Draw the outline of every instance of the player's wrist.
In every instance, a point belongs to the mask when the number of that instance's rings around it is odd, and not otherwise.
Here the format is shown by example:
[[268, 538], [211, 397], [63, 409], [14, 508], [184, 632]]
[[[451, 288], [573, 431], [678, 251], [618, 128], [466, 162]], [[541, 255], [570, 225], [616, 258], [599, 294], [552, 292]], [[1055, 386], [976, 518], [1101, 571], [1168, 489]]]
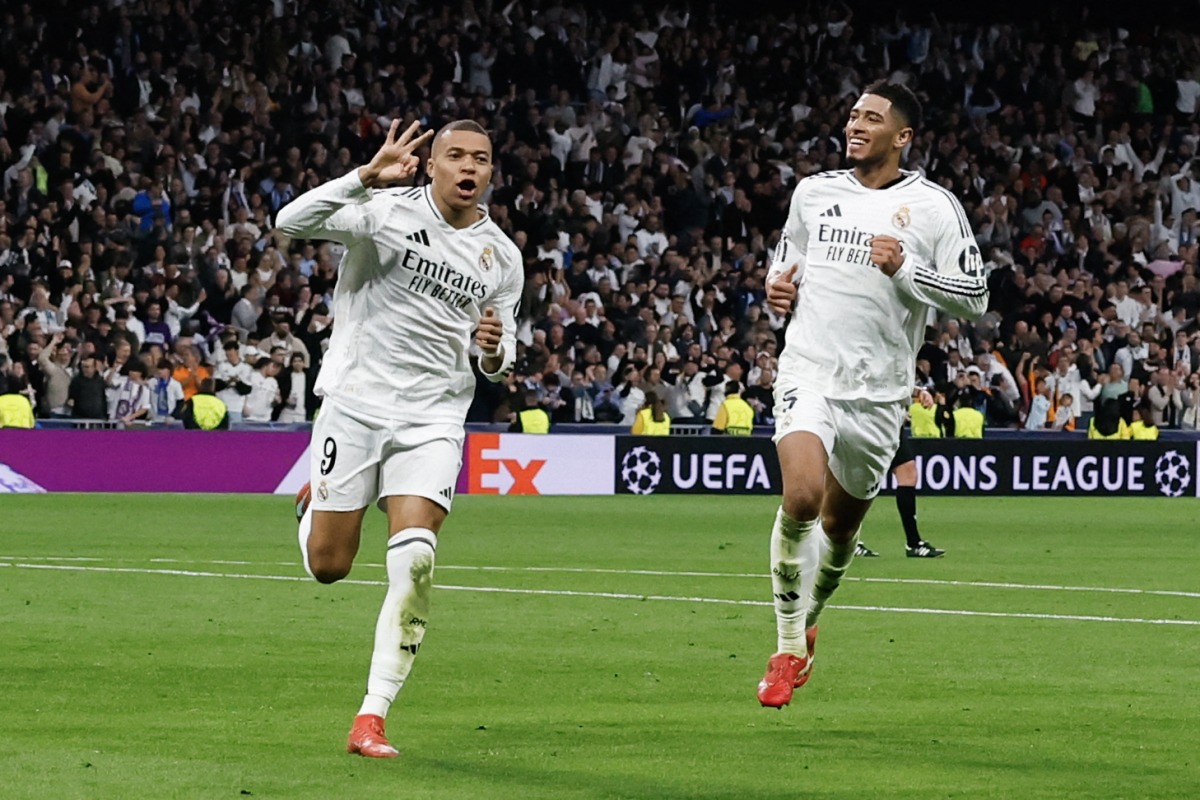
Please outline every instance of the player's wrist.
[[378, 181], [379, 171], [372, 169], [368, 164], [357, 169], [357, 173], [358, 177], [364, 188], [374, 188]]

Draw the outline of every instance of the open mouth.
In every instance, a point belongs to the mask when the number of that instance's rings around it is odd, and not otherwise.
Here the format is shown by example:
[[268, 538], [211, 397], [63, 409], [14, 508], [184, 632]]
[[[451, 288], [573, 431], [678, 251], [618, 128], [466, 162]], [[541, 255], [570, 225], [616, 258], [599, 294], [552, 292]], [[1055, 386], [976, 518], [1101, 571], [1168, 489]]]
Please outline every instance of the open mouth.
[[848, 140], [848, 148], [855, 148], [866, 147], [869, 141], [861, 137], [850, 137]]
[[477, 182], [473, 179], [467, 178], [461, 180], [456, 184], [460, 197], [465, 198], [469, 198], [473, 196], [477, 188]]

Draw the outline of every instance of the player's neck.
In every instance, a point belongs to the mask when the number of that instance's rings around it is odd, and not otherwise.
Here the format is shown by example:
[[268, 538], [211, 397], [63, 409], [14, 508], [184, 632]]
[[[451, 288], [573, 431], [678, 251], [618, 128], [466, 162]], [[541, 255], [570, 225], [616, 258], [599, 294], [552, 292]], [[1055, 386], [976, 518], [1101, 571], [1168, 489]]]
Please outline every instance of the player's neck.
[[862, 164], [854, 166], [854, 175], [857, 181], [866, 188], [877, 189], [885, 187], [903, 177], [898, 164], [890, 161], [876, 164]]
[[438, 210], [447, 223], [452, 227], [459, 230], [464, 229], [478, 222], [482, 217], [478, 207], [473, 205], [467, 208], [455, 209], [445, 202], [437, 193], [433, 192], [433, 200]]

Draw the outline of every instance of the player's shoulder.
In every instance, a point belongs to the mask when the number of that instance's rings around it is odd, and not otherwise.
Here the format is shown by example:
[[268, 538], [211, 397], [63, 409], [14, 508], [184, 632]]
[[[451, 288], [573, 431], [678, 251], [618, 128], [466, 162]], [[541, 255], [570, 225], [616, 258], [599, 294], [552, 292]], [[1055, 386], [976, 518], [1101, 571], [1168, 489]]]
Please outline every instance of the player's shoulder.
[[800, 179], [797, 184], [797, 193], [802, 191], [806, 193], [825, 190], [845, 184], [851, 176], [851, 170], [829, 170], [811, 174]]
[[939, 184], [924, 177], [920, 177], [913, 187], [913, 191], [919, 193], [932, 204], [934, 208], [939, 209], [939, 218], [947, 220], [953, 220], [962, 235], [968, 238], [972, 236], [972, 228], [960, 201], [954, 193]]
[[391, 187], [378, 188], [370, 190], [373, 198], [377, 198], [409, 203], [414, 202], [419, 200], [425, 191], [425, 186], [395, 186]]

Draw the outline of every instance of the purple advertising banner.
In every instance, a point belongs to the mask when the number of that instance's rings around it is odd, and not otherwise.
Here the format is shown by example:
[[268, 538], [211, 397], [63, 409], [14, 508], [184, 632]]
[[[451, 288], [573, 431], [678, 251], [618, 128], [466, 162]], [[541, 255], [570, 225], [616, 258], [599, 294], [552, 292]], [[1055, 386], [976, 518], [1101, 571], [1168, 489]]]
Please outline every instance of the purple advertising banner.
[[113, 430], [24, 430], [0, 429], [0, 491], [99, 492], [203, 492], [226, 493], [288, 493], [296, 491], [307, 479], [308, 467], [306, 456], [310, 435], [306, 432], [213, 432], [178, 430], [117, 431]]

